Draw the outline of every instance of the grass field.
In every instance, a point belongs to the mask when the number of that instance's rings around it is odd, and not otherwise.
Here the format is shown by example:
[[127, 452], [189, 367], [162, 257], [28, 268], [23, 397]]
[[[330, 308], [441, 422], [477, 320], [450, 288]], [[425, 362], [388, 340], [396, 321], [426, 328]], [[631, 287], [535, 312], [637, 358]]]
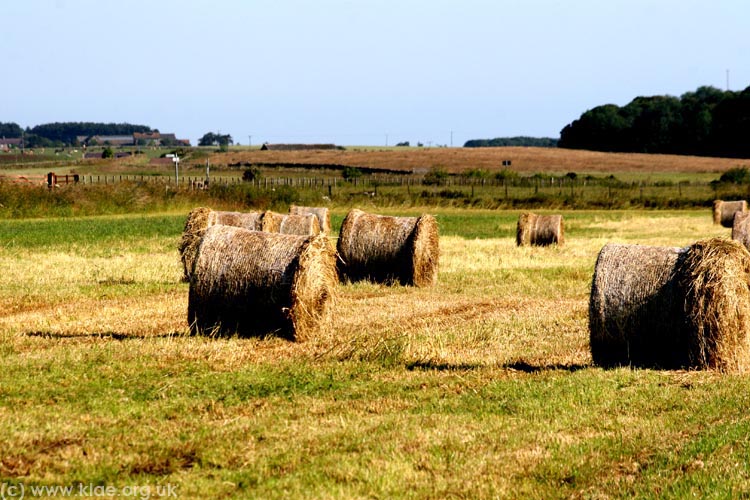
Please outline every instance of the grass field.
[[[182, 283], [177, 244], [186, 213], [0, 220], [0, 444], [0, 483], [29, 491], [32, 485], [90, 485], [174, 489], [179, 498], [394, 498], [685, 498], [732, 498], [750, 495], [750, 381], [745, 377], [706, 372], [606, 369], [591, 366], [587, 327], [588, 295], [596, 254], [609, 241], [682, 246], [706, 236], [728, 236], [728, 230], [712, 225], [709, 210], [657, 211], [565, 211], [566, 245], [560, 248], [516, 248], [513, 240], [518, 211], [439, 209], [389, 209], [382, 212], [407, 215], [429, 211], [436, 214], [441, 228], [441, 269], [437, 288], [386, 287], [369, 283], [339, 286], [332, 331], [302, 345], [279, 339], [199, 338], [186, 334], [187, 284]], [[334, 228], [339, 227], [345, 209], [334, 212]]]

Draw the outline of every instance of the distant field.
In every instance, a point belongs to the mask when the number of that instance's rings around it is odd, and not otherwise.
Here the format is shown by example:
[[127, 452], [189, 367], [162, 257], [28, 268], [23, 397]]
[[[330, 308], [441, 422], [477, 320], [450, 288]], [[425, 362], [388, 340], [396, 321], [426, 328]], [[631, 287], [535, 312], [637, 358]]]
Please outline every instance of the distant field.
[[[210, 148], [193, 148], [181, 164], [182, 175], [204, 176], [207, 161], [214, 176], [240, 176], [245, 164], [283, 164], [349, 166], [391, 170], [422, 175], [433, 169], [440, 169], [453, 174], [461, 174], [473, 169], [480, 169], [493, 173], [506, 168], [525, 176], [539, 173], [559, 175], [570, 173], [598, 175], [613, 174], [623, 180], [659, 180], [709, 182], [731, 167], [750, 166], [750, 159], [711, 158], [690, 156], [607, 153], [549, 148], [506, 147], [502, 148], [382, 148], [350, 147], [344, 150], [282, 151], [262, 151], [257, 148], [233, 147], [227, 152], [219, 152]], [[59, 174], [78, 173], [84, 175], [174, 175], [174, 167], [149, 165], [148, 159], [172, 150], [148, 150], [147, 155], [113, 160], [72, 160], [61, 155], [57, 161], [47, 156], [36, 165], [31, 157], [24, 158], [21, 163], [6, 161], [0, 164], [0, 178], [13, 179], [20, 175], [42, 175], [51, 170]], [[322, 168], [313, 173], [308, 169], [289, 168], [285, 169], [265, 169], [264, 175], [297, 177], [313, 175], [341, 178], [340, 170]], [[510, 167], [503, 167], [503, 161], [511, 161]]]
[[511, 169], [520, 173], [535, 173], [540, 172], [564, 174], [568, 172], [585, 173], [638, 173], [642, 174], [665, 173], [717, 174], [733, 167], [750, 164], [750, 160], [670, 155], [657, 155], [596, 152], [553, 148], [530, 148], [516, 147], [494, 148], [400, 148], [372, 149], [351, 147], [344, 150], [288, 151], [263, 151], [256, 149], [234, 149], [227, 153], [217, 153], [209, 156], [213, 164], [260, 163], [302, 163], [331, 164], [423, 172], [433, 167], [441, 167], [452, 173], [458, 173], [477, 168], [493, 171], [502, 169], [504, 160], [511, 160]]

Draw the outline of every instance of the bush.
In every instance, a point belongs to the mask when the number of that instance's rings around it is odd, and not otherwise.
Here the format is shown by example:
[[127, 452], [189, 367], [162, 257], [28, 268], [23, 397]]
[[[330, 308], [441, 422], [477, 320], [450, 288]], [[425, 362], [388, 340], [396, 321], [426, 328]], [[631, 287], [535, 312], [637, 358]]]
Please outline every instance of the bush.
[[750, 170], [746, 167], [737, 167], [728, 170], [720, 176], [719, 181], [723, 183], [740, 184], [746, 184], [750, 183]]
[[261, 178], [261, 173], [260, 169], [256, 166], [252, 166], [243, 171], [242, 180], [245, 182], [252, 182], [256, 180]]
[[507, 168], [503, 168], [503, 169], [495, 174], [495, 178], [500, 181], [507, 180], [512, 180], [518, 178], [518, 173], [514, 171]]
[[359, 168], [355, 167], [351, 167], [347, 166], [342, 170], [342, 176], [345, 180], [350, 181], [354, 179], [362, 176], [362, 172]]
[[448, 177], [448, 171], [441, 167], [432, 167], [428, 173], [424, 176], [423, 184], [428, 185], [442, 185]]

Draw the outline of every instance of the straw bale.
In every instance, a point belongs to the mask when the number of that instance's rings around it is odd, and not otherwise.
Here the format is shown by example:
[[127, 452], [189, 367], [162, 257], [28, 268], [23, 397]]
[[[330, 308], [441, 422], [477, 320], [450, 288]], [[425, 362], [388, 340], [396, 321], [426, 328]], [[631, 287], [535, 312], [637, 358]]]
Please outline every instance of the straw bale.
[[234, 227], [217, 225], [207, 229], [199, 246], [190, 283], [188, 302], [188, 321], [193, 332], [246, 336], [262, 336], [273, 334], [300, 341], [308, 339], [326, 328], [330, 319], [330, 311], [337, 281], [335, 262], [335, 253], [324, 235], [300, 236], [254, 231]]
[[734, 240], [738, 241], [750, 251], [750, 212], [736, 212], [734, 215], [731, 237]]
[[305, 236], [310, 235], [316, 235], [321, 232], [317, 217], [313, 214], [293, 215], [281, 214], [270, 211], [265, 211], [262, 218], [261, 229], [266, 232], [274, 232], [284, 234], [288, 234]]
[[206, 207], [197, 207], [188, 214], [185, 224], [180, 243], [178, 248], [183, 266], [183, 280], [188, 281], [190, 275], [198, 245], [206, 228], [216, 225], [226, 225], [240, 227], [255, 230], [261, 230], [261, 214], [256, 212], [241, 213], [237, 212], [215, 211]]
[[589, 304], [589, 327], [591, 352], [595, 364], [607, 367], [629, 365], [642, 367], [708, 369], [730, 372], [746, 372], [750, 367], [750, 254], [737, 242], [715, 238], [700, 241], [686, 248], [657, 247], [634, 245], [608, 244], [601, 249], [596, 263]]
[[337, 247], [340, 259], [339, 266], [342, 278], [351, 281], [368, 280], [381, 283], [397, 283], [422, 287], [434, 286], [437, 282], [439, 263], [439, 238], [437, 221], [430, 215], [423, 215], [419, 217], [395, 217], [370, 214], [354, 208], [347, 215], [342, 224]]
[[531, 213], [524, 213], [519, 216], [517, 225], [516, 242], [517, 246], [546, 246], [554, 244], [561, 245], [564, 243], [564, 229], [563, 220], [561, 215], [539, 215]]
[[318, 219], [320, 231], [326, 234], [330, 234], [331, 230], [330, 214], [328, 208], [324, 207], [312, 207], [291, 205], [289, 211], [290, 214], [295, 215], [304, 215], [311, 214], [315, 215]]
[[747, 203], [745, 200], [737, 201], [729, 201], [715, 200], [713, 203], [713, 218], [714, 224], [721, 224], [723, 227], [732, 228], [733, 224], [734, 214], [737, 212], [747, 213], [748, 209]]

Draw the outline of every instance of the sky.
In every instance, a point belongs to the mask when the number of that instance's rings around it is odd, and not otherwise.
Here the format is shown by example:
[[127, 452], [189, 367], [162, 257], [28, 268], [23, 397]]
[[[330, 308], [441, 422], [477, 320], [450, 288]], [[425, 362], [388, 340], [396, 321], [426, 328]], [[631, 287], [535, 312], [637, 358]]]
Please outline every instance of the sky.
[[297, 142], [351, 145], [392, 145], [406, 141], [432, 146], [462, 146], [466, 140], [517, 136], [558, 137], [562, 128], [593, 107], [609, 103], [623, 106], [637, 96], [680, 95], [706, 85], [738, 91], [750, 86], [750, 3], [746, 0], [328, 0], [27, 0], [4, 2], [1, 13], [0, 122], [13, 122], [25, 127], [54, 122], [139, 123], [196, 143], [207, 132], [230, 134], [236, 144]]

